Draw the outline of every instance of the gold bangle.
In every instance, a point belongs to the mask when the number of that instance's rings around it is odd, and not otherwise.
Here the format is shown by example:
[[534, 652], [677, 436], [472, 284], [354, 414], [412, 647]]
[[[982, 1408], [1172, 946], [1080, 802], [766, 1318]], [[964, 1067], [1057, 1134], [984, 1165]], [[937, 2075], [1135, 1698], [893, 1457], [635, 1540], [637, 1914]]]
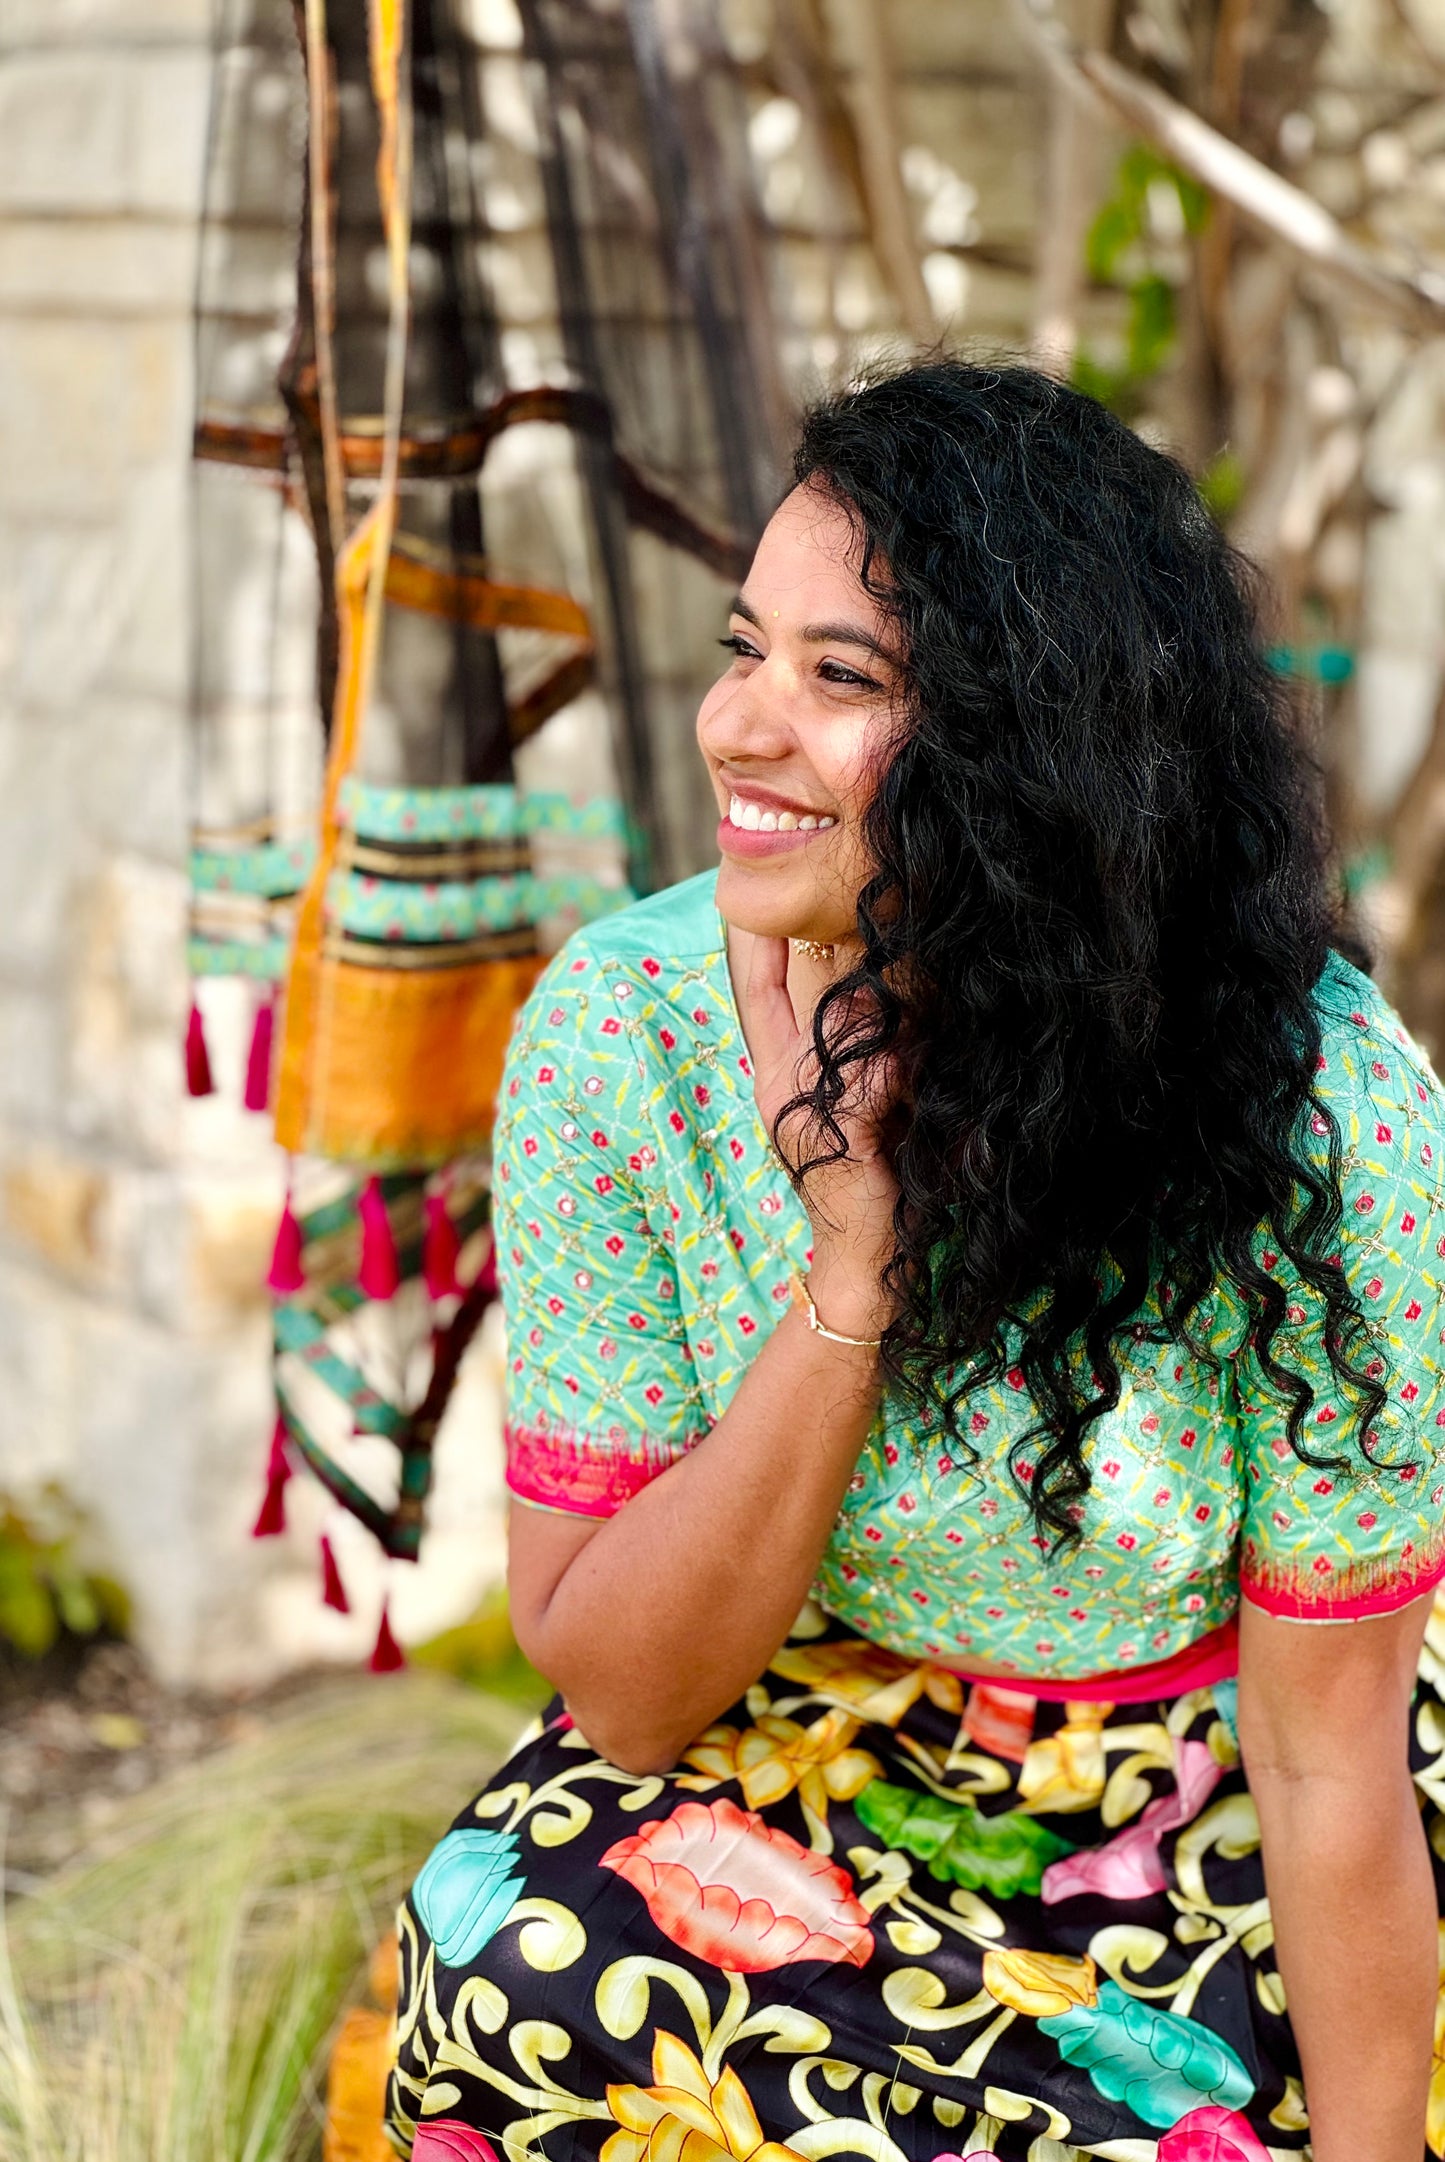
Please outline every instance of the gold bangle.
[[810, 1329], [816, 1334], [830, 1341], [859, 1348], [879, 1348], [883, 1338], [861, 1339], [830, 1330], [821, 1321], [808, 1286], [795, 1271], [790, 1278], [790, 1288], [793, 1302], [805, 1311]]

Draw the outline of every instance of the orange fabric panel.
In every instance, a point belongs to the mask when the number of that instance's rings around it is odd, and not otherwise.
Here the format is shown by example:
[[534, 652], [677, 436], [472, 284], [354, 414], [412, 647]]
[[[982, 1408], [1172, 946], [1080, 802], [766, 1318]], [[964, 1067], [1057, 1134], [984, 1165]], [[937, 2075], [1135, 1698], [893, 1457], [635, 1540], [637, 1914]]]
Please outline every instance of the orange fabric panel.
[[298, 952], [289, 995], [306, 998], [320, 1025], [295, 1025], [288, 1014], [287, 1045], [295, 1054], [287, 1088], [278, 1101], [277, 1138], [287, 1148], [384, 1169], [438, 1164], [484, 1143], [490, 1132], [512, 1018], [546, 964], [536, 955], [424, 970], [385, 970]]

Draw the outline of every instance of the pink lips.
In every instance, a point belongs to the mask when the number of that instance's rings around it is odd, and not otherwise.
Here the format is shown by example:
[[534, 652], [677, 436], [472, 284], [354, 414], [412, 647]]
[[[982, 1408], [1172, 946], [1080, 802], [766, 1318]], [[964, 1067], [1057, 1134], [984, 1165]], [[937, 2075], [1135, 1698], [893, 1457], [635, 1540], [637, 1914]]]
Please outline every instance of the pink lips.
[[717, 845], [722, 852], [743, 857], [760, 857], [785, 852], [819, 838], [836, 829], [830, 828], [797, 829], [790, 831], [763, 831], [737, 827], [726, 814], [717, 827]]

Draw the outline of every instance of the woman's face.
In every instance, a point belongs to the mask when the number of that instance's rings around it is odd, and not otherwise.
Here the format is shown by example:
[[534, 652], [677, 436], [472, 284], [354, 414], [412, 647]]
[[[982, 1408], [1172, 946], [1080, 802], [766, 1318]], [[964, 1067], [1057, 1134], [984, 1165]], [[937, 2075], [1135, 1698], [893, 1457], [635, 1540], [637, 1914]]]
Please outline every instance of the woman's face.
[[859, 581], [855, 530], [848, 515], [819, 490], [795, 489], [770, 520], [730, 617], [731, 665], [704, 698], [696, 733], [720, 809], [718, 905], [727, 922], [760, 935], [842, 942], [856, 930], [856, 897], [870, 870], [858, 828], [897, 715], [903, 673], [896, 628]]

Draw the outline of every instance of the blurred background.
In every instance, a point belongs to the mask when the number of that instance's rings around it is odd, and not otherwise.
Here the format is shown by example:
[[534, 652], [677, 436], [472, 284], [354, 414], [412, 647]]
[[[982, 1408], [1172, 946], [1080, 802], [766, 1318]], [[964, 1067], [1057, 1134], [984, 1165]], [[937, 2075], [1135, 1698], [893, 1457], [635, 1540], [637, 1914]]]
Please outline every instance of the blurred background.
[[[1340, 857], [1389, 993], [1433, 1056], [1445, 1045], [1445, 0], [196, 0], [0, 0], [0, 1795], [9, 1805], [4, 1887], [33, 1995], [0, 1989], [0, 2133], [18, 2153], [273, 2155], [319, 2152], [336, 2021], [384, 2019], [359, 1976], [386, 1904], [537, 1697], [505, 1631], [500, 1426], [504, 1350], [489, 1272], [486, 1131], [509, 1019], [542, 960], [573, 927], [710, 862], [712, 814], [690, 734], [730, 597], [781, 484], [799, 406], [864, 364], [930, 347], [1035, 357], [1185, 460], [1209, 506], [1270, 575], [1272, 659], [1296, 685], [1326, 778]], [[163, 1915], [169, 1953], [198, 1868], [215, 1894], [161, 2020], [137, 1948]], [[123, 2069], [112, 2041], [145, 2004], [155, 2041]], [[75, 1949], [99, 1935], [131, 1949], [98, 1968]]]

